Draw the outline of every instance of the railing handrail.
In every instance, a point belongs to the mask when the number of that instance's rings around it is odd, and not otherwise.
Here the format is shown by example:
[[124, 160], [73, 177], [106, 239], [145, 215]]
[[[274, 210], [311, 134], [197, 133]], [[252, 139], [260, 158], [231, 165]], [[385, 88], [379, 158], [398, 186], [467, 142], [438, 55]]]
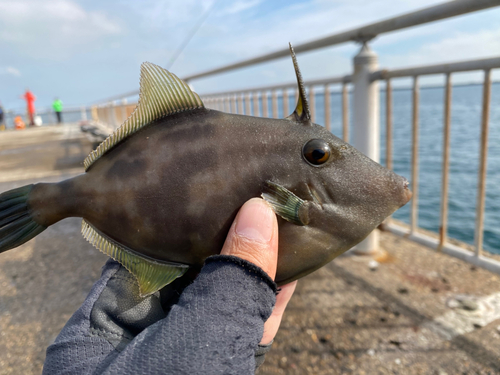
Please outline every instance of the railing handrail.
[[[352, 41], [367, 41], [381, 34], [460, 15], [493, 7], [500, 6], [499, 0], [453, 0], [445, 3], [408, 13], [368, 25], [301, 44], [295, 45], [294, 49], [296, 53], [304, 52]], [[184, 77], [183, 79], [187, 81], [237, 69], [273, 60], [282, 57], [289, 56], [290, 53], [288, 47], [274, 52], [217, 68]]]
[[492, 58], [480, 59], [460, 61], [459, 62], [445, 63], [412, 67], [389, 70], [385, 69], [375, 72], [371, 76], [371, 80], [387, 79], [391, 78], [408, 77], [424, 75], [445, 74], [459, 72], [500, 68], [500, 57], [494, 57]]
[[[63, 114], [65, 112], [80, 112], [83, 108], [87, 109], [91, 107], [92, 106], [83, 105], [79, 106], [64, 107], [62, 110]], [[23, 108], [13, 109], [7, 109], [3, 112], [7, 115], [20, 114], [24, 114], [26, 111], [26, 107], [21, 107]], [[36, 110], [36, 115], [42, 115], [48, 113], [54, 113], [54, 110], [50, 107], [40, 107], [40, 108]]]
[[[297, 89], [297, 81], [293, 81], [291, 82], [265, 86], [261, 86], [244, 89], [239, 89], [228, 91], [223, 91], [204, 94], [200, 94], [200, 96], [207, 97], [214, 97], [222, 95], [226, 95], [239, 94], [249, 93], [259, 91], [266, 91], [295, 89]], [[305, 82], [305, 86], [317, 86], [330, 84], [343, 83], [350, 83], [352, 80], [352, 75], [343, 75], [345, 76], [332, 77], [312, 80]]]
[[[393, 69], [383, 69], [372, 73], [371, 80], [384, 80], [394, 78], [410, 77], [424, 75], [444, 74], [468, 71], [495, 69], [500, 68], [500, 56], [491, 58], [481, 59], [467, 60], [455, 62], [417, 66], [405, 68]], [[297, 85], [295, 81], [287, 83], [265, 86], [261, 86], [236, 90], [215, 92], [201, 95], [203, 97], [215, 97], [227, 95], [236, 95], [255, 92], [295, 89]], [[342, 76], [318, 79], [304, 82], [307, 87], [316, 86], [342, 83], [340, 84], [351, 83], [352, 79], [352, 74]]]
[[[393, 78], [400, 78], [424, 75], [444, 74], [469, 71], [496, 69], [500, 68], [500, 56], [491, 58], [468, 60], [429, 65], [425, 65], [394, 69], [382, 69], [371, 74], [371, 80], [385, 80]], [[296, 81], [292, 81], [286, 83], [263, 86], [257, 86], [250, 88], [239, 89], [201, 94], [203, 98], [245, 94], [267, 91], [295, 89], [297, 85]], [[346, 84], [352, 82], [352, 74], [342, 76], [330, 77], [307, 81], [305, 83], [306, 86], [319, 86], [333, 84]], [[112, 100], [96, 104], [98, 107], [108, 107]], [[79, 111], [82, 107], [73, 107], [63, 110], [66, 112], [75, 111]], [[113, 103], [114, 106], [129, 105], [125, 103]], [[41, 112], [47, 112], [51, 111], [49, 108]], [[469, 83], [472, 84], [483, 84], [481, 83]], [[412, 89], [408, 86], [406, 89]], [[394, 88], [395, 91], [400, 88]], [[420, 87], [423, 89], [427, 87]]]

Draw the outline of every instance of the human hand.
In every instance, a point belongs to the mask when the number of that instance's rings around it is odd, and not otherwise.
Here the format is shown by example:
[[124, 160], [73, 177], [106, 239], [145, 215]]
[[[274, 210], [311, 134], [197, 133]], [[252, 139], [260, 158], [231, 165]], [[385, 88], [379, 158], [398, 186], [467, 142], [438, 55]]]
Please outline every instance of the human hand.
[[[244, 204], [230, 229], [220, 256], [211, 257], [199, 275], [189, 272], [155, 294], [141, 298], [135, 277], [116, 262], [110, 260], [104, 268], [102, 277], [95, 285], [84, 303], [66, 325], [54, 343], [48, 349], [43, 374], [81, 373], [82, 369], [95, 374], [119, 373], [123, 374], [156, 373], [158, 369], [167, 369], [171, 373], [198, 373], [203, 367], [203, 373], [251, 373], [260, 365], [276, 334], [285, 308], [293, 292], [296, 282], [283, 286], [275, 301], [273, 287], [261, 270], [252, 269], [252, 264], [259, 267], [271, 278], [275, 279], [278, 255], [278, 230], [276, 215], [264, 200], [255, 198]], [[234, 264], [235, 257], [243, 259], [246, 264]]]
[[[276, 274], [278, 255], [278, 226], [276, 216], [272, 209], [263, 199], [257, 198], [253, 198], [245, 203], [238, 213], [230, 229], [221, 253], [221, 255], [230, 255], [239, 257], [248, 261], [260, 267], [274, 280]], [[281, 286], [281, 290], [277, 296], [275, 306], [271, 315], [264, 325], [264, 334], [260, 343], [262, 345], [267, 345], [273, 340], [279, 328], [284, 311], [295, 289], [297, 281]]]

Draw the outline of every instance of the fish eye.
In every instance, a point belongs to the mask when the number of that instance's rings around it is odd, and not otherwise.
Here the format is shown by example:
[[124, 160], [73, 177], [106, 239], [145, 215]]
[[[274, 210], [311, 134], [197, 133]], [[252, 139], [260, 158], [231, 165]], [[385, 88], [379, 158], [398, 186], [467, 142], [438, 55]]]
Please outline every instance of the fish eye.
[[312, 139], [306, 143], [303, 147], [302, 152], [303, 156], [308, 163], [314, 166], [319, 166], [325, 163], [329, 159], [331, 154], [331, 150], [327, 142], [321, 139]]

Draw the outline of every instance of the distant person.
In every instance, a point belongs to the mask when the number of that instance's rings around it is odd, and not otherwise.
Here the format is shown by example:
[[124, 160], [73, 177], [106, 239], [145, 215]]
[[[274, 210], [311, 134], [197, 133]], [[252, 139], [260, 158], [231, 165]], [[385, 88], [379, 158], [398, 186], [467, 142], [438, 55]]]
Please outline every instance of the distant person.
[[27, 111], [29, 119], [30, 125], [30, 126], [34, 126], [35, 125], [34, 121], [35, 109], [34, 101], [35, 103], [36, 98], [32, 92], [27, 88], [25, 94], [21, 97], [26, 100], [27, 104]]
[[5, 118], [4, 110], [0, 102], [0, 131], [3, 130], [5, 130], [4, 118]]
[[56, 97], [52, 105], [53, 109], [56, 114], [57, 118], [57, 123], [60, 124], [62, 123], [62, 113], [63, 105], [61, 100], [57, 98]]

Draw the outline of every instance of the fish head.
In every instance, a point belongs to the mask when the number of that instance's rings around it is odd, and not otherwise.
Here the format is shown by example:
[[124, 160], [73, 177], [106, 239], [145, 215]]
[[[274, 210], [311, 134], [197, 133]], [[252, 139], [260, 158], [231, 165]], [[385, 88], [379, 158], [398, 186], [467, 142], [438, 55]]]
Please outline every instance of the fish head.
[[[303, 134], [297, 147], [295, 169], [282, 184], [287, 191], [276, 192], [283, 187], [268, 183], [264, 197], [284, 220], [280, 226], [280, 254], [277, 281], [282, 284], [306, 275], [319, 268], [366, 238], [383, 220], [408, 202], [412, 195], [405, 178], [380, 165], [353, 147], [332, 134], [324, 128], [315, 124], [310, 124], [307, 129], [301, 129]], [[284, 207], [280, 208], [275, 196], [280, 194], [287, 196], [282, 202]], [[297, 199], [294, 204], [292, 194]]]
[[303, 139], [302, 153], [304, 177], [302, 193], [306, 193], [307, 201], [312, 202], [309, 225], [315, 226], [329, 232], [335, 222], [336, 230], [342, 230], [342, 239], [352, 246], [364, 238], [387, 217], [408, 202], [411, 196], [407, 180], [374, 161], [353, 147], [327, 131], [323, 127], [313, 124], [310, 131], [311, 135]]
[[[299, 96], [297, 108], [285, 121], [293, 122], [290, 126], [290, 137], [294, 137], [296, 146], [294, 171], [290, 171], [291, 178], [283, 182], [283, 186], [268, 184], [268, 190], [263, 195], [281, 217], [289, 222], [280, 225], [280, 255], [278, 267], [277, 282], [283, 284], [303, 276], [319, 268], [363, 240], [387, 217], [410, 200], [412, 195], [407, 180], [374, 161], [321, 126], [311, 122], [305, 93], [294, 55], [292, 50], [299, 86]], [[287, 198], [276, 198], [281, 195]]]

